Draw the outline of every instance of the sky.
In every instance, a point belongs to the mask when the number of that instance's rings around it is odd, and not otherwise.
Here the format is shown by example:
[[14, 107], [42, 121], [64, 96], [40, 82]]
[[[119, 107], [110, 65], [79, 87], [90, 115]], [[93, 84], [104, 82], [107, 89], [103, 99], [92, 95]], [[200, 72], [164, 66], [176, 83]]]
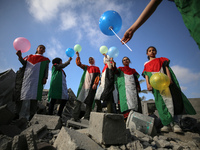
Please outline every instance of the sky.
[[[11, 68], [15, 72], [22, 66], [18, 59], [16, 52], [13, 46], [13, 41], [19, 37], [24, 37], [30, 41], [31, 47], [29, 51], [22, 54], [23, 57], [35, 53], [38, 45], [42, 44], [46, 46], [46, 52], [43, 54], [52, 61], [56, 57], [60, 57], [65, 63], [69, 58], [65, 55], [66, 48], [73, 48], [76, 44], [80, 44], [82, 48], [80, 55], [82, 64], [89, 65], [88, 59], [91, 55], [95, 60], [95, 65], [99, 67], [102, 72], [104, 65], [103, 56], [98, 49], [105, 44], [108, 48], [115, 46], [119, 51], [119, 55], [114, 59], [117, 67], [122, 66], [122, 58], [127, 55], [131, 61], [130, 67], [135, 69], [140, 75], [139, 80], [144, 80], [141, 74], [144, 68], [144, 64], [147, 60], [146, 49], [150, 46], [155, 46], [157, 50], [157, 57], [165, 57], [170, 59], [170, 65], [177, 77], [183, 93], [189, 98], [200, 98], [200, 51], [197, 45], [191, 36], [183, 21], [181, 14], [176, 7], [175, 3], [169, 1], [163, 0], [154, 13], [134, 34], [132, 39], [126, 44], [133, 50], [131, 51], [124, 45], [122, 45], [119, 39], [115, 35], [109, 36], [102, 33], [99, 27], [99, 19], [104, 12], [111, 10], [118, 12], [122, 19], [122, 25], [120, 30], [117, 34], [121, 39], [125, 32], [137, 19], [150, 0], [76, 0], [0, 0], [0, 71], [1, 73]], [[75, 64], [76, 55], [74, 55], [70, 64], [64, 70], [66, 74], [67, 85], [76, 95], [78, 89], [83, 70]], [[49, 77], [44, 89], [49, 89], [50, 83], [52, 62], [49, 65]], [[141, 97], [145, 95], [145, 100], [153, 99], [152, 93], [140, 94]], [[141, 83], [141, 90], [147, 89], [146, 82]]]

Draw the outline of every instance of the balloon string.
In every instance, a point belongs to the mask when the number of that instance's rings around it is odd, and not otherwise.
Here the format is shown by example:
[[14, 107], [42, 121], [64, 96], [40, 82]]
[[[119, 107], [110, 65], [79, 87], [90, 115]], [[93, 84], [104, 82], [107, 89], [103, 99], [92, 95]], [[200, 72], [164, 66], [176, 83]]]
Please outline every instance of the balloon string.
[[[110, 30], [115, 34], [117, 38], [121, 41], [121, 39], [114, 31], [112, 27], [109, 27]], [[131, 51], [133, 50], [123, 41], [122, 41], [125, 46]]]

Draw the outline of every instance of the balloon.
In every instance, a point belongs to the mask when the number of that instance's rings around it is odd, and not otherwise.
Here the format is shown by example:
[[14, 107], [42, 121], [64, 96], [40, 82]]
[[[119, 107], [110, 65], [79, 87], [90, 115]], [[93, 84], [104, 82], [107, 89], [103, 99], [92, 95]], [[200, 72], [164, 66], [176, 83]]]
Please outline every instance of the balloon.
[[83, 49], [82, 48], [81, 45], [77, 44], [74, 46], [74, 51], [79, 52]]
[[112, 46], [114, 47], [110, 47], [108, 51], [109, 58], [110, 57], [116, 58], [119, 54], [119, 51], [116, 47]]
[[170, 80], [169, 78], [166, 74], [162, 73], [161, 73], [157, 72], [159, 73], [155, 73], [151, 76], [150, 81], [150, 83], [153, 88], [157, 90], [160, 90], [161, 91], [165, 89], [170, 85]]
[[105, 46], [101, 46], [100, 49], [100, 53], [102, 54], [106, 54], [108, 52], [108, 48]]
[[67, 48], [66, 51], [66, 55], [69, 57], [73, 57], [75, 53], [73, 49], [71, 48]]
[[18, 51], [19, 50], [21, 50], [22, 53], [24, 53], [28, 51], [30, 49], [31, 45], [28, 39], [27, 39], [23, 37], [19, 37], [15, 39], [13, 43], [14, 48]]
[[108, 29], [111, 27], [114, 31], [116, 33], [118, 33], [120, 30], [122, 25], [122, 21], [121, 17], [116, 11], [110, 10], [105, 12], [101, 15], [101, 16], [99, 20], [99, 26], [102, 32], [107, 35], [111, 36], [115, 34], [111, 31], [113, 30]]
[[163, 96], [167, 97], [171, 97], [171, 93], [169, 88], [165, 88], [165, 89], [160, 91], [160, 94]]

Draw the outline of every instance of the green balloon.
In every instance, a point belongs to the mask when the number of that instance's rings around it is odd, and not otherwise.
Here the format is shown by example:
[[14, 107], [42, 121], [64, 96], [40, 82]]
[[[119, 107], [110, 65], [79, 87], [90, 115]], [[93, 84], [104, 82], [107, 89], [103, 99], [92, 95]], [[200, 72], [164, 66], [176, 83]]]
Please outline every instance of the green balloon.
[[106, 54], [108, 52], [108, 48], [105, 46], [101, 46], [100, 49], [100, 53], [102, 54]]
[[74, 47], [74, 51], [79, 52], [83, 49], [82, 48], [79, 44], [76, 44]]

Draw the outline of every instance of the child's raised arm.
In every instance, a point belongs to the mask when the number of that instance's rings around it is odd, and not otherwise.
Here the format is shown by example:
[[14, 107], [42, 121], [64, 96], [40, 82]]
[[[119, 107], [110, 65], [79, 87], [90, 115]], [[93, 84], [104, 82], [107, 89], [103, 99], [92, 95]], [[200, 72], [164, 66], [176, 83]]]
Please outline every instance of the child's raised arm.
[[70, 63], [72, 59], [72, 57], [69, 57], [68, 61], [66, 61], [66, 62], [61, 64], [57, 64], [55, 67], [57, 68], [55, 69], [61, 69], [67, 67]]
[[76, 57], [76, 62], [77, 66], [78, 66], [83, 69], [85, 68], [85, 65], [82, 64], [80, 60], [79, 53], [80, 52], [76, 52], [77, 58]]
[[22, 57], [21, 49], [20, 51], [19, 49], [16, 53], [17, 57], [18, 55], [18, 60], [20, 61], [23, 66], [24, 64], [25, 66], [26, 62]]

